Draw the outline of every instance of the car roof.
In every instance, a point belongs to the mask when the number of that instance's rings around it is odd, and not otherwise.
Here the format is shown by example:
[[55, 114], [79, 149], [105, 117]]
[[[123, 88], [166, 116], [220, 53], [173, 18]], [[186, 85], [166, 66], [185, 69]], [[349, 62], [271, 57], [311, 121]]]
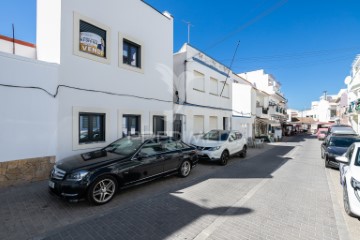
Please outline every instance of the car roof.
[[356, 135], [348, 134], [334, 134], [330, 135], [330, 138], [353, 138], [360, 139], [360, 136]]
[[338, 128], [333, 130], [330, 132], [333, 134], [358, 134], [352, 129], [342, 128]]

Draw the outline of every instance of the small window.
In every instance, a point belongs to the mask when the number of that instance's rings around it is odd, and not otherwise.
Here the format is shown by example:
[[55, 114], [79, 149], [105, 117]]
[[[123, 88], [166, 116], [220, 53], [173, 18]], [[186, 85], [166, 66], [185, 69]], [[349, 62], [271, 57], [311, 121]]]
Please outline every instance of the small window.
[[110, 56], [111, 51], [110, 40], [111, 33], [109, 27], [95, 20], [79, 14], [74, 11], [73, 28], [73, 53], [78, 56], [102, 63], [110, 64]]
[[155, 135], [166, 135], [165, 132], [165, 117], [163, 116], [153, 116], [153, 131]]
[[[225, 98], [229, 98], [230, 96], [230, 91], [229, 84], [225, 83], [222, 83], [221, 86], [221, 91], [220, 89], [221, 96]], [[222, 94], [221, 92], [222, 90]]]
[[203, 92], [205, 91], [205, 75], [197, 71], [194, 71], [194, 78], [192, 80], [193, 89], [198, 91]]
[[86, 143], [101, 142], [105, 141], [105, 114], [93, 113], [80, 113], [79, 116], [79, 143]]
[[210, 94], [214, 95], [218, 95], [218, 80], [214, 78], [210, 78]]
[[127, 136], [131, 136], [138, 135], [141, 133], [140, 128], [141, 120], [141, 116], [139, 115], [123, 115], [123, 119], [122, 126], [123, 137]]
[[129, 65], [133, 67], [141, 68], [141, 46], [125, 39], [123, 41], [123, 63]]
[[79, 49], [80, 51], [95, 55], [96, 56], [106, 58], [106, 30], [100, 28], [96, 26], [82, 20], [80, 20], [80, 38]]

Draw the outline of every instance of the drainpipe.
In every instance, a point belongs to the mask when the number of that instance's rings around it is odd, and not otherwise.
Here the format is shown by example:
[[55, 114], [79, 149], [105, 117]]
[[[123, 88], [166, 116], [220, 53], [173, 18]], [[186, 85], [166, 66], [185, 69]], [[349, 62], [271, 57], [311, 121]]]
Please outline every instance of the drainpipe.
[[187, 85], [187, 62], [188, 62], [185, 58], [184, 65], [184, 103], [187, 103], [187, 87], [186, 89]]

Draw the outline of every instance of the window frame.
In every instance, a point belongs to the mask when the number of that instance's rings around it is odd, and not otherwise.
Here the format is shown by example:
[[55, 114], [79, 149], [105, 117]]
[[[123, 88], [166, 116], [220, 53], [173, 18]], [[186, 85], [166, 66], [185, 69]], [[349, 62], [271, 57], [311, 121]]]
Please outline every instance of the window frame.
[[[105, 128], [105, 124], [106, 114], [104, 113], [94, 113], [84, 112], [80, 112], [79, 115], [79, 132], [78, 130], [79, 138], [79, 144], [85, 144], [101, 142], [105, 142], [106, 136]], [[102, 136], [100, 140], [90, 139], [83, 141], [81, 141], [81, 137], [82, 131], [80, 127], [81, 125], [81, 118], [82, 116], [86, 116], [88, 117], [87, 130], [88, 128], [87, 136], [94, 135], [94, 130], [92, 127], [94, 120], [96, 117], [100, 117], [101, 120], [99, 128], [99, 135]]]
[[[138, 44], [131, 41], [127, 39], [123, 38], [123, 53], [122, 58], [123, 56], [123, 61], [122, 63], [135, 68], [140, 68], [141, 70], [141, 45]], [[131, 53], [131, 48], [136, 48], [136, 61], [135, 59], [136, 64], [132, 66], [129, 56], [127, 58], [129, 59], [126, 61], [124, 61], [124, 52], [125, 44], [127, 45], [127, 49], [128, 55], [130, 51]]]
[[[106, 146], [109, 142], [110, 128], [111, 124], [110, 119], [111, 115], [109, 109], [99, 108], [84, 107], [74, 106], [72, 112], [73, 112], [72, 119], [72, 146], [73, 150], [82, 150], [94, 148], [101, 148]], [[80, 113], [88, 113], [105, 114], [104, 121], [105, 126], [104, 127], [105, 137], [105, 141], [95, 142], [84, 143], [80, 143], [79, 135], [80, 131], [79, 120], [80, 122]]]
[[[110, 64], [111, 62], [111, 31], [109, 27], [95, 20], [88, 17], [82, 15], [76, 12], [74, 12], [73, 17], [73, 54], [77, 56], [81, 57], [95, 61], [106, 64]], [[105, 47], [105, 57], [98, 56], [94, 54], [88, 53], [80, 50], [80, 21], [86, 22], [86, 23], [94, 26], [95, 27], [105, 31], [106, 32]]]
[[[145, 44], [141, 41], [133, 37], [123, 34], [119, 32], [118, 35], [118, 49], [119, 47], [118, 54], [118, 66], [121, 68], [139, 73], [140, 73], [144, 74], [145, 70], [145, 58], [144, 58], [146, 47], [145, 49]], [[139, 66], [133, 66], [129, 64], [123, 62], [123, 58], [124, 40], [128, 43], [130, 43], [139, 47], [140, 48], [140, 52], [138, 55], [137, 60], [141, 62], [140, 63]]]

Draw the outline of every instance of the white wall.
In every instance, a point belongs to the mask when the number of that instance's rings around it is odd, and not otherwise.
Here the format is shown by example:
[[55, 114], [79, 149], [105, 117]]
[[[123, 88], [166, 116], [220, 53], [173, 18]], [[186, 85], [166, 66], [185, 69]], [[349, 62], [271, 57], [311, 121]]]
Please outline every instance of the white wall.
[[[33, 47], [27, 46], [23, 44], [18, 43], [18, 41], [16, 41], [15, 44], [15, 55], [21, 56], [33, 59], [37, 58], [36, 57], [36, 49]], [[5, 39], [0, 38], [0, 52], [9, 53], [13, 54], [13, 42]]]
[[[12, 88], [0, 86], [0, 107], [1, 111], [0, 126], [0, 143], [1, 149], [0, 162], [22, 159], [56, 155], [57, 133], [57, 100], [50, 96], [46, 92], [36, 89]], [[0, 83], [9, 85], [38, 87], [54, 93], [56, 89], [58, 78], [58, 65], [46, 63], [10, 54], [0, 53], [0, 63], [1, 67], [0, 76]]]
[[252, 98], [252, 86], [244, 84], [235, 83], [232, 85], [233, 91], [233, 95], [232, 93], [233, 98], [232, 103], [233, 115], [242, 116], [251, 116], [252, 108], [252, 101], [253, 101], [257, 100]]
[[[58, 159], [106, 145], [121, 136], [122, 114], [130, 113], [142, 115], [141, 126], [143, 132], [152, 132], [152, 115], [166, 115], [166, 130], [172, 132], [173, 105], [173, 20], [156, 11], [142, 1], [122, 0], [103, 1], [100, 6], [98, 1], [93, 0], [61, 1], [61, 6], [56, 8], [61, 11], [61, 24], [57, 24], [58, 14], [45, 0], [38, 0], [44, 6], [38, 6], [39, 10], [50, 9], [56, 15], [50, 16], [42, 11], [42, 18], [37, 18], [44, 22], [49, 18], [49, 23], [55, 23], [55, 33], [54, 38], [60, 37], [60, 55], [59, 83], [65, 85], [80, 88], [129, 95], [138, 97], [118, 96], [77, 90], [65, 88], [60, 88], [58, 122], [59, 131], [58, 140]], [[110, 41], [106, 46], [108, 59], [106, 63], [75, 55], [73, 47], [79, 44], [74, 42], [74, 15], [80, 15], [107, 27]], [[77, 111], [100, 111], [106, 113], [106, 141], [98, 144], [78, 144], [74, 130], [78, 120]], [[122, 49], [119, 45], [123, 36], [141, 45], [142, 56], [142, 71], [131, 70], [121, 67], [122, 59]], [[48, 24], [39, 28], [37, 36], [43, 37], [47, 41], [51, 41], [55, 51], [44, 57], [49, 60], [57, 58], [57, 49], [58, 39], [52, 40], [45, 37], [48, 30]], [[46, 41], [38, 42], [38, 48], [43, 50], [44, 55], [50, 46]], [[155, 98], [162, 101], [149, 100], [140, 98]], [[57, 26], [61, 26], [61, 35], [56, 30]]]
[[[198, 50], [186, 44], [186, 57], [187, 61], [186, 74], [186, 93], [187, 97], [186, 101], [189, 103], [226, 109], [232, 109], [232, 91], [233, 79], [230, 77], [228, 78], [224, 75], [218, 72], [207, 66], [193, 60], [192, 58], [195, 57], [219, 70], [223, 72], [228, 73], [228, 69], [223, 66], [210, 58], [203, 54], [199, 54]], [[193, 81], [195, 81], [193, 73], [195, 70], [205, 75], [205, 88], [204, 92], [197, 91], [193, 89]], [[214, 78], [218, 80], [218, 95], [216, 96], [210, 93], [210, 78]], [[220, 96], [225, 80], [229, 87], [229, 97], [224, 97], [224, 93]]]
[[37, 16], [36, 29], [37, 56], [38, 60], [50, 62], [55, 63], [60, 63], [60, 40], [61, 30], [60, 32], [61, 24], [61, 0], [50, 0], [52, 1], [44, 0], [37, 0], [37, 4], [36, 15]]

